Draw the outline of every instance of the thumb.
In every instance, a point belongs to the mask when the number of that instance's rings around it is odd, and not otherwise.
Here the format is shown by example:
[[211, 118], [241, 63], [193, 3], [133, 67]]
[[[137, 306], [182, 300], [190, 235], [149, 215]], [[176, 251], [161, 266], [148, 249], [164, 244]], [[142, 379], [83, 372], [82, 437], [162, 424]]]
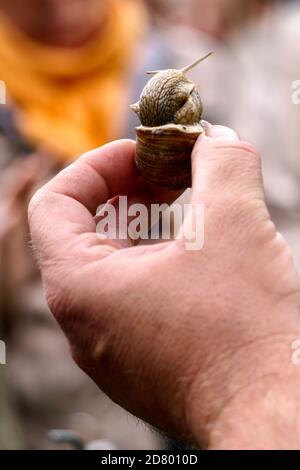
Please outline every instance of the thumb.
[[192, 156], [192, 174], [193, 188], [192, 203], [204, 202], [208, 205], [213, 201], [221, 199], [226, 199], [227, 195], [237, 200], [241, 198], [255, 198], [264, 199], [264, 194], [261, 167], [261, 161], [258, 152], [249, 144], [240, 140], [236, 133], [231, 128], [220, 126], [211, 126], [206, 135], [200, 136], [194, 148]]
[[211, 126], [205, 135], [199, 137], [192, 154], [192, 188], [191, 209], [185, 218], [178, 238], [191, 241], [186, 248], [190, 250], [200, 250], [203, 246], [205, 237], [205, 246], [211, 245], [215, 249], [215, 242], [223, 237], [226, 244], [230, 235], [231, 241], [235, 238], [234, 231], [239, 239], [244, 239], [241, 230], [248, 230], [260, 220], [267, 221], [269, 216], [264, 200], [264, 193], [260, 158], [256, 150], [249, 144], [240, 140], [235, 132], [227, 127], [219, 126]]

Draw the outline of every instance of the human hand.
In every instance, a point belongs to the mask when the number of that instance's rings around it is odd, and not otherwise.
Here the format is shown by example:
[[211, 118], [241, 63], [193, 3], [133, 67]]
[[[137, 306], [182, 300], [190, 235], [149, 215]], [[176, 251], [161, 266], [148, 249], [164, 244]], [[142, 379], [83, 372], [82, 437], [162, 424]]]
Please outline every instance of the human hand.
[[74, 359], [112, 399], [133, 413], [173, 436], [209, 448], [272, 448], [299, 445], [297, 405], [300, 376], [291, 362], [291, 343], [300, 335], [299, 320], [300, 290], [288, 247], [271, 222], [264, 198], [260, 160], [255, 150], [248, 144], [239, 140], [233, 131], [217, 126], [210, 129], [210, 137], [200, 137], [192, 156], [193, 178], [192, 204], [205, 203], [205, 244], [201, 251], [186, 251], [184, 238], [151, 246], [125, 247], [117, 241], [97, 237], [94, 215], [98, 205], [117, 195], [130, 192], [131, 197], [150, 203], [151, 191], [135, 194], [134, 187], [140, 188], [140, 180], [134, 165], [135, 144], [130, 141], [115, 142], [83, 156], [59, 174], [34, 196], [29, 209], [29, 217], [33, 242], [41, 269], [47, 298], [50, 308], [69, 339]]

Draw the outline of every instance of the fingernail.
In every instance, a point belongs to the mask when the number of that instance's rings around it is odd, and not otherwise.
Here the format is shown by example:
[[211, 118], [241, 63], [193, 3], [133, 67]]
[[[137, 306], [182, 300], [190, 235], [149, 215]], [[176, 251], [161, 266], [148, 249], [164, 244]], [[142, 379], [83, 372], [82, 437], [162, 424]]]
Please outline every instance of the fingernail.
[[239, 137], [236, 132], [232, 129], [228, 127], [219, 125], [214, 125], [216, 126], [212, 126], [207, 130], [206, 134], [208, 137], [215, 138], [225, 138], [237, 140], [240, 140]]

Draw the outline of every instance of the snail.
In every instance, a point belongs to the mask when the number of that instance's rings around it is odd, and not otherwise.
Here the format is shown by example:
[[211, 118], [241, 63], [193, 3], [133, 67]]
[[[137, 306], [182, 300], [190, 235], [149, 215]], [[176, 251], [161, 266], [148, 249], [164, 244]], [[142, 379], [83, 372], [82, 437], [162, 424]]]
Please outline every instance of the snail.
[[138, 102], [129, 107], [137, 114], [142, 124], [136, 128], [137, 141], [136, 152], [136, 166], [147, 182], [163, 190], [183, 190], [191, 185], [191, 153], [197, 138], [204, 130], [201, 119], [203, 111], [202, 102], [196, 85], [187, 78], [186, 74], [204, 60], [213, 53], [209, 53], [181, 70], [171, 69], [147, 72], [152, 77], [144, 88]]

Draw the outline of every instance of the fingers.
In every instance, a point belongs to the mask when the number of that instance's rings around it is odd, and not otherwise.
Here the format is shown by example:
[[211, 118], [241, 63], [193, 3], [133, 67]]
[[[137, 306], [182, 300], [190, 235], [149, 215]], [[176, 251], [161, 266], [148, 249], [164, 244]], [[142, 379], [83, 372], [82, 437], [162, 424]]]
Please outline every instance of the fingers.
[[61, 172], [51, 181], [36, 193], [30, 204], [29, 211], [29, 218], [33, 243], [43, 259], [62, 258], [75, 256], [99, 244], [99, 252], [92, 255], [101, 257], [101, 242], [97, 237], [94, 217], [97, 207], [111, 198], [132, 188], [137, 182], [139, 177], [134, 164], [135, 144], [131, 141], [125, 140], [112, 143], [84, 155], [71, 165]]
[[[139, 243], [141, 239], [148, 239], [148, 233], [151, 226], [151, 206], [155, 200], [155, 196], [149, 190], [142, 180], [135, 187], [134, 191], [125, 196], [121, 195], [110, 200], [105, 204], [98, 207], [95, 219], [97, 226], [97, 237], [108, 238], [113, 241], [119, 246], [123, 248], [133, 247]], [[113, 223], [109, 223], [110, 219]]]
[[220, 197], [225, 198], [229, 194], [237, 198], [244, 197], [254, 197], [263, 198], [263, 183], [262, 179], [260, 158], [256, 150], [249, 144], [240, 140], [236, 133], [231, 129], [221, 126], [211, 126], [206, 136], [200, 136], [194, 148], [192, 156], [193, 198], [194, 202], [209, 202]]
[[256, 150], [249, 144], [240, 140], [238, 136], [232, 129], [221, 126], [210, 126], [206, 131], [206, 135], [200, 136], [194, 148], [192, 156], [192, 209], [185, 218], [179, 238], [185, 240], [197, 241], [191, 249], [202, 250], [203, 246], [213, 245], [220, 238], [229, 234], [233, 240], [233, 232], [240, 227], [248, 227], [245, 233], [250, 232], [255, 220], [268, 218], [268, 213], [264, 200], [264, 193], [260, 158]]
[[120, 140], [106, 145], [98, 149], [88, 152], [60, 173], [52, 180], [47, 189], [62, 195], [67, 196], [79, 202], [85, 207], [94, 215], [98, 205], [117, 195], [130, 189], [135, 185], [138, 180], [138, 174], [134, 164], [135, 146], [135, 142], [128, 140]]
[[[33, 243], [46, 259], [52, 256], [71, 257], [81, 252], [83, 248], [94, 248], [96, 244], [99, 249], [96, 254], [100, 259], [102, 245], [112, 245], [115, 249], [123, 246], [108, 240], [101, 240], [97, 237], [94, 216], [98, 206], [117, 195], [130, 192], [140, 179], [134, 164], [135, 143], [131, 141], [118, 141], [84, 155], [62, 172], [35, 195], [31, 203], [29, 213]], [[196, 144], [192, 157], [193, 189], [192, 203], [200, 202], [208, 206], [227, 197], [238, 201], [242, 198], [254, 198], [263, 199], [263, 189], [259, 156], [249, 144], [241, 142], [233, 130], [220, 126], [214, 126], [209, 129], [206, 136], [201, 136]]]

